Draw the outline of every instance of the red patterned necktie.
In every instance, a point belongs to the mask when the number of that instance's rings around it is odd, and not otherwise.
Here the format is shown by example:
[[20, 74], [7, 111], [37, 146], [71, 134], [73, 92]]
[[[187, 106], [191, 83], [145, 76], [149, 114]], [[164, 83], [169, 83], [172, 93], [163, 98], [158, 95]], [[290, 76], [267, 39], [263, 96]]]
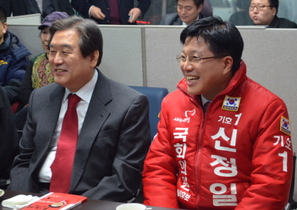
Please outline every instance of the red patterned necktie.
[[52, 176], [50, 186], [50, 192], [57, 192], [68, 193], [70, 188], [70, 184], [73, 164], [76, 147], [78, 136], [78, 119], [77, 114], [76, 107], [78, 103], [81, 99], [76, 95], [68, 95], [68, 108], [65, 114], [60, 135], [57, 146], [56, 156], [51, 166]]

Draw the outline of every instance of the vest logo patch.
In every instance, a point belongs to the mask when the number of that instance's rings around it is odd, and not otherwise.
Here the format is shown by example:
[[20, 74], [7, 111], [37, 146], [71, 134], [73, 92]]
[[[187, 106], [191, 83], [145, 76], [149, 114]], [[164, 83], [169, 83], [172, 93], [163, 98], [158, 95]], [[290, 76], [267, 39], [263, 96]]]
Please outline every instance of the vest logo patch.
[[282, 115], [280, 122], [280, 131], [281, 131], [286, 134], [291, 136], [291, 121], [283, 116]]
[[241, 99], [241, 97], [231, 97], [226, 95], [222, 105], [222, 109], [228, 111], [238, 111]]
[[195, 115], [196, 113], [196, 109], [192, 109], [194, 110], [189, 110], [185, 111], [184, 116], [185, 114], [185, 118], [180, 118], [176, 117], [172, 120], [175, 121], [182, 123], [184, 122], [186, 123], [190, 123], [191, 117]]
[[6, 61], [2, 60], [0, 60], [0, 65], [8, 64]]
[[196, 113], [196, 109], [192, 109], [194, 110], [189, 110], [185, 111], [185, 117], [187, 117], [194, 116]]

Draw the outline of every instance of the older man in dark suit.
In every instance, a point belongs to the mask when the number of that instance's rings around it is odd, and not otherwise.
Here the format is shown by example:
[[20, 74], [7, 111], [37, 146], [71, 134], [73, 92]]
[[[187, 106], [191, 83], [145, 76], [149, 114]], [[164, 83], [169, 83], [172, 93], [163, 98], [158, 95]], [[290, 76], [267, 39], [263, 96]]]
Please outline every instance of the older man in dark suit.
[[99, 24], [134, 24], [138, 18], [142, 18], [149, 8], [152, 0], [138, 0], [138, 4], [135, 8], [134, 4], [134, 0], [72, 0], [71, 4], [75, 10], [76, 10], [85, 17], [87, 18], [89, 17], [93, 19]]
[[[103, 44], [101, 32], [94, 21], [77, 17], [70, 18], [57, 21], [50, 27], [51, 38], [49, 44], [49, 60], [56, 83], [51, 84], [35, 90], [30, 97], [28, 117], [20, 144], [21, 152], [15, 160], [11, 175], [11, 184], [8, 189], [28, 192], [45, 193], [49, 190], [55, 192], [63, 192], [82, 195], [92, 199], [117, 201], [122, 202], [131, 201], [137, 194], [141, 185], [141, 177], [143, 166], [143, 162], [150, 144], [150, 134], [148, 110], [148, 101], [146, 97], [126, 86], [106, 78], [96, 67], [100, 64], [103, 51]], [[70, 105], [73, 98], [78, 99], [72, 109], [78, 110], [69, 116]], [[69, 121], [69, 117], [75, 117], [77, 112], [77, 117]], [[75, 121], [76, 125], [71, 125]]]

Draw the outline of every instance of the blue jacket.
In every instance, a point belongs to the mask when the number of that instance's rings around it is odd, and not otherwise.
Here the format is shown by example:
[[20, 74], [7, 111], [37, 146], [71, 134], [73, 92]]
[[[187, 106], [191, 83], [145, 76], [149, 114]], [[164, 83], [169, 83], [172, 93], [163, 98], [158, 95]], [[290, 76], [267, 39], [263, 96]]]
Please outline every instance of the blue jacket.
[[0, 84], [3, 88], [5, 92], [6, 92], [10, 102], [13, 103], [18, 96], [19, 86], [25, 73], [26, 67], [29, 61], [27, 57], [31, 54], [25, 46], [20, 43], [18, 37], [11, 33], [7, 31], [4, 36], [4, 40], [0, 47]]

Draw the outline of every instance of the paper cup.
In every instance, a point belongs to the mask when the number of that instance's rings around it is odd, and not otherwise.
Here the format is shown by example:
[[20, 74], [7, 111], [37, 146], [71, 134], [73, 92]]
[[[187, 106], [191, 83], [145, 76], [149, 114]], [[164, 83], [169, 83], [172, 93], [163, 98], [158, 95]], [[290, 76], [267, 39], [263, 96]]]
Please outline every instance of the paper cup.
[[125, 203], [127, 204], [122, 204], [116, 207], [116, 210], [148, 210], [152, 208], [148, 208], [144, 205], [139, 203]]

